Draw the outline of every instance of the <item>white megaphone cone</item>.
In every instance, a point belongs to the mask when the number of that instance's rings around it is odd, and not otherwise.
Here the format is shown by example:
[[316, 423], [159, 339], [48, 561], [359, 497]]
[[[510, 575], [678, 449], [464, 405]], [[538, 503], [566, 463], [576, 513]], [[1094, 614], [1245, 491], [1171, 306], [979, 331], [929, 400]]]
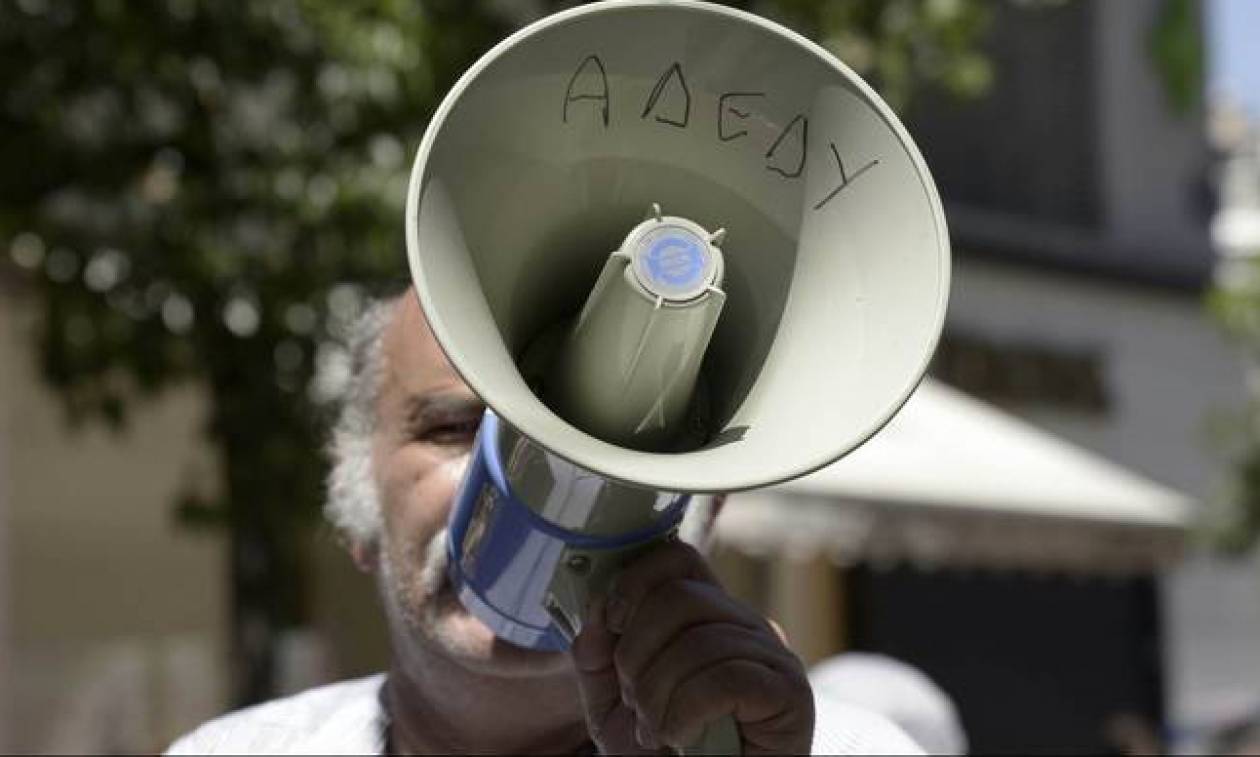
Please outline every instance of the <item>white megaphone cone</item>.
[[[503, 638], [535, 648], [560, 649], [579, 631], [584, 604], [632, 554], [673, 532], [691, 493], [753, 488], [803, 475], [842, 457], [880, 429], [909, 397], [925, 370], [943, 325], [949, 282], [949, 239], [936, 189], [917, 149], [888, 107], [851, 71], [804, 38], [750, 14], [688, 0], [632, 0], [583, 6], [536, 22], [495, 47], [466, 73], [437, 109], [415, 159], [406, 211], [408, 257], [422, 308], [453, 366], [490, 407], [451, 518], [451, 575], [465, 604]], [[700, 751], [738, 747], [732, 725], [712, 727]]]

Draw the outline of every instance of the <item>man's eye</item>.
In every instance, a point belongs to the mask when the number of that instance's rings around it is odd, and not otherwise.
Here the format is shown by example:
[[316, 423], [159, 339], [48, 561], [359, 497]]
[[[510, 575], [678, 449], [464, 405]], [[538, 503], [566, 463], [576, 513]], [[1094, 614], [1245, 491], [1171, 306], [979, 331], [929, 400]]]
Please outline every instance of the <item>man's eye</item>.
[[480, 417], [473, 420], [436, 424], [423, 431], [420, 435], [422, 440], [443, 444], [471, 443], [476, 434], [480, 424]]

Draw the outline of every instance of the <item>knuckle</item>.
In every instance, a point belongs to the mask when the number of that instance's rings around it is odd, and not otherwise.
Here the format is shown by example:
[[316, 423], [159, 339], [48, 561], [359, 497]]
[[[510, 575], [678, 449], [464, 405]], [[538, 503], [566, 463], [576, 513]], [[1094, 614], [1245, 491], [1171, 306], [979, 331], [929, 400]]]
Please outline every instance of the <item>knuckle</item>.
[[678, 637], [678, 643], [693, 651], [697, 657], [709, 657], [721, 654], [726, 643], [730, 638], [730, 629], [719, 623], [705, 623], [685, 629]]
[[692, 582], [685, 579], [674, 579], [660, 586], [658, 591], [654, 592], [651, 598], [663, 611], [674, 612], [679, 609], [688, 607], [696, 599], [696, 590]]

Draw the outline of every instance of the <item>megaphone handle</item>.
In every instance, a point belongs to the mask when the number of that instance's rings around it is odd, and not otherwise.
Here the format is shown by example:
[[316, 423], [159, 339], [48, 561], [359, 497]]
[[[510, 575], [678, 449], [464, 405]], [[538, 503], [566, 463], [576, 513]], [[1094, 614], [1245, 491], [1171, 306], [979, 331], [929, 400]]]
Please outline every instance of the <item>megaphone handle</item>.
[[698, 742], [678, 750], [680, 755], [741, 755], [741, 740], [737, 725], [732, 715], [727, 715], [707, 725]]
[[[677, 538], [672, 532], [660, 537], [619, 549], [593, 550], [569, 549], [561, 563], [581, 570], [558, 570], [549, 588], [547, 608], [558, 628], [570, 641], [580, 631], [582, 614], [578, 608], [585, 608], [589, 597], [606, 593], [616, 575], [627, 562], [653, 548], [662, 541]], [[738, 755], [742, 754], [740, 734], [733, 716], [727, 715], [707, 725], [696, 743], [677, 750], [680, 755]]]

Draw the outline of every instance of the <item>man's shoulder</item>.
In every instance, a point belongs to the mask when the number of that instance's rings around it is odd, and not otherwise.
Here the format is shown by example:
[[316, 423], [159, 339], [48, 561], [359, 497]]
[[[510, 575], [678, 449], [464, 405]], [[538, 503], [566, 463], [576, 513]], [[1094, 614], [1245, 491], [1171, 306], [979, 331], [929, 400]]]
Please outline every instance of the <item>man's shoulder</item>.
[[925, 754], [922, 748], [915, 742], [897, 725], [883, 715], [870, 710], [815, 695], [815, 728], [812, 754], [915, 755]]
[[326, 685], [292, 696], [267, 702], [228, 714], [208, 722], [182, 737], [169, 747], [167, 754], [197, 754], [370, 753], [381, 753], [384, 722], [378, 694], [385, 675], [378, 674], [369, 677]]

